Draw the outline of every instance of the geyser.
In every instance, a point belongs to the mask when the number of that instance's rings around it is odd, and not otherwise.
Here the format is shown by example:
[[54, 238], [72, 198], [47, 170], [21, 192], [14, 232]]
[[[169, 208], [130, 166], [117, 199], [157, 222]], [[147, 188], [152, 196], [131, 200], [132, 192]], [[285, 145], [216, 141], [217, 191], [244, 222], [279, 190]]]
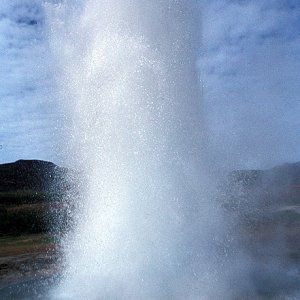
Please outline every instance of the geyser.
[[209, 197], [208, 185], [204, 170], [202, 145], [203, 133], [200, 127], [201, 120], [199, 83], [195, 66], [199, 44], [199, 13], [197, 1], [189, 1], [87, 0], [83, 1], [68, 1], [46, 7], [51, 30], [50, 42], [56, 61], [58, 85], [69, 129], [68, 152], [69, 159], [84, 171], [83, 184], [85, 188], [84, 203], [80, 203], [74, 231], [64, 240], [65, 262], [65, 271], [60, 284], [51, 296], [55, 299], [208, 299], [215, 292], [213, 286], [215, 274], [211, 233], [215, 232], [217, 213]]

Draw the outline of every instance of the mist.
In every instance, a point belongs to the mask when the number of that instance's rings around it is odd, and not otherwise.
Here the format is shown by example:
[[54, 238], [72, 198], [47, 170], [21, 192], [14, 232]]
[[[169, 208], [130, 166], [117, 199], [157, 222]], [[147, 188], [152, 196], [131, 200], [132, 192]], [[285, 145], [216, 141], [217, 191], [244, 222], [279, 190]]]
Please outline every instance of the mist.
[[76, 297], [94, 299], [163, 299], [168, 298], [205, 299], [223, 295], [227, 292], [220, 263], [225, 242], [221, 233], [221, 214], [214, 202], [214, 191], [206, 162], [205, 139], [206, 134], [202, 125], [201, 96], [196, 66], [199, 43], [199, 8], [195, 0], [187, 4], [180, 1], [150, 3], [146, 1], [119, 1], [115, 3], [108, 1], [83, 1], [76, 4], [68, 1], [60, 5], [48, 6], [50, 26], [49, 41], [57, 67], [57, 83], [69, 130], [69, 137], [64, 145], [68, 156], [84, 174], [82, 179], [87, 187], [74, 230], [63, 242], [65, 268], [60, 285], [53, 292], [53, 298], [72, 299]]

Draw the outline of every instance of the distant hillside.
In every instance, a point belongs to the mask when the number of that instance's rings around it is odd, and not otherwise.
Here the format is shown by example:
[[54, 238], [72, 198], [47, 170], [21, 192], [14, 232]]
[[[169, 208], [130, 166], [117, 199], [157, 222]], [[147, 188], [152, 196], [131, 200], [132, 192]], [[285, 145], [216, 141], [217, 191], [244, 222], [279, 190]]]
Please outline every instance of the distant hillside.
[[229, 179], [237, 183], [243, 184], [243, 186], [248, 187], [262, 185], [268, 185], [273, 187], [280, 187], [284, 188], [300, 186], [300, 162], [295, 163], [288, 163], [266, 170], [237, 170], [230, 173], [229, 175]]
[[267, 212], [281, 210], [285, 207], [290, 209], [294, 206], [294, 211], [296, 212], [300, 203], [300, 162], [295, 163], [289, 163], [266, 170], [237, 170], [229, 173], [227, 177], [222, 182], [220, 189], [220, 200], [226, 208], [236, 213], [244, 216], [249, 215], [259, 217]]
[[[37, 160], [19, 160], [15, 162], [0, 165], [0, 234], [41, 232], [49, 230], [49, 224], [55, 224], [56, 229], [62, 231], [69, 227], [76, 204], [82, 193], [83, 186], [79, 187], [79, 174], [72, 170], [60, 167], [50, 162]], [[261, 220], [270, 215], [270, 211], [279, 211], [288, 210], [294, 212], [299, 208], [300, 202], [300, 163], [286, 164], [267, 170], [237, 170], [225, 175], [219, 188], [218, 198], [221, 204], [232, 217], [238, 216], [241, 220], [253, 222], [257, 219]]]
[[0, 234], [13, 234], [46, 232], [55, 227], [58, 230], [63, 231], [69, 226], [71, 215], [69, 211], [74, 206], [75, 198], [79, 196], [79, 191], [77, 187], [78, 174], [70, 169], [60, 167], [50, 162], [37, 160], [19, 160], [13, 163], [9, 163], [0, 165]]
[[60, 167], [50, 162], [38, 160], [19, 160], [13, 163], [9, 163], [0, 165], [0, 192], [22, 191], [27, 190], [42, 192], [48, 192], [54, 190], [58, 190], [62, 191], [69, 188], [70, 183], [65, 179], [71, 175], [71, 171], [65, 168]]

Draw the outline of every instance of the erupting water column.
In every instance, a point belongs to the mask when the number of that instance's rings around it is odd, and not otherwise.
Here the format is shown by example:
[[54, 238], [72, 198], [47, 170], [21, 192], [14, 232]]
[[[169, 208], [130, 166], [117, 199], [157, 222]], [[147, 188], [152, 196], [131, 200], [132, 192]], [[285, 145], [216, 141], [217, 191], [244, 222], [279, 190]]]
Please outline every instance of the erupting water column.
[[65, 242], [66, 269], [60, 285], [53, 293], [55, 299], [199, 299], [206, 299], [209, 288], [205, 282], [210, 279], [208, 252], [209, 220], [213, 218], [211, 204], [206, 203], [204, 178], [200, 160], [201, 147], [199, 84], [195, 68], [197, 55], [199, 30], [198, 25], [199, 14], [197, 1], [163, 0], [150, 1], [144, 0], [74, 0], [47, 6], [51, 23], [50, 42], [59, 64], [59, 85], [64, 105], [71, 117], [70, 150], [69, 155], [85, 173], [86, 195], [79, 214], [75, 230]]

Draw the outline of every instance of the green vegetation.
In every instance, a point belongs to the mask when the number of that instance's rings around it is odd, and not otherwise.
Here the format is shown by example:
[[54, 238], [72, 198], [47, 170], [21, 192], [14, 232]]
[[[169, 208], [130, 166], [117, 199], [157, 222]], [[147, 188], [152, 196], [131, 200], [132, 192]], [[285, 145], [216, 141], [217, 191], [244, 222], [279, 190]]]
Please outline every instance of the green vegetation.
[[45, 217], [44, 212], [41, 208], [36, 208], [30, 209], [30, 206], [22, 209], [20, 208], [9, 209], [5, 208], [0, 208], [0, 235], [8, 234], [12, 234], [16, 235], [28, 233], [38, 233], [47, 231], [47, 225], [45, 221]]
[[[7, 234], [17, 235], [34, 233], [44, 233], [48, 231], [50, 219], [52, 218], [51, 211], [52, 213], [51, 206], [58, 197], [56, 194], [37, 191], [25, 190], [21, 191], [10, 191], [0, 192], [0, 236]], [[64, 195], [59, 195], [61, 199]]]

